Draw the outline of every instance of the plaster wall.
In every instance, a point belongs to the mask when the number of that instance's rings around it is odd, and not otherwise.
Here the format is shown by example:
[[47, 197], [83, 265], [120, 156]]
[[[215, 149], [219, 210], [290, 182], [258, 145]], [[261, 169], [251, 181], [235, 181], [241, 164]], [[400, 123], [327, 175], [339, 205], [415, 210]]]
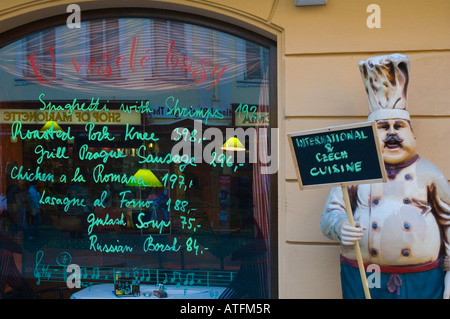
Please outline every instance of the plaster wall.
[[[198, 14], [226, 21], [257, 32], [277, 41], [278, 59], [278, 114], [280, 162], [278, 188], [279, 298], [341, 298], [339, 276], [338, 245], [326, 239], [319, 230], [319, 217], [329, 189], [299, 191], [286, 136], [289, 132], [364, 121], [367, 119], [367, 100], [357, 66], [358, 61], [377, 55], [399, 52], [411, 56], [412, 64], [409, 91], [409, 108], [418, 143], [418, 152], [441, 168], [446, 176], [450, 177], [449, 157], [450, 111], [448, 104], [450, 97], [450, 21], [450, 0], [329, 0], [325, 6], [295, 7], [295, 0], [131, 0], [127, 1], [113, 0], [13, 0], [0, 2], [0, 33], [29, 22], [65, 13], [68, 4], [77, 3], [83, 10], [114, 7], [131, 7], [162, 8]], [[381, 28], [368, 28], [367, 20], [371, 13], [366, 11], [370, 4], [376, 4], [380, 7]]]

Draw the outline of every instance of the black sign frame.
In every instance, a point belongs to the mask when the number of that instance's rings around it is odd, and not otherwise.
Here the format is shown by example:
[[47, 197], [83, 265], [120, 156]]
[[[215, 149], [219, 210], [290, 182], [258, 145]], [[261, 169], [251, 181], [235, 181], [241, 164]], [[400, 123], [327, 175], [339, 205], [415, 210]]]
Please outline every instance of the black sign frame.
[[338, 186], [380, 182], [386, 182], [386, 174], [377, 134], [375, 122], [364, 122], [289, 133], [288, 139], [300, 188], [301, 189], [331, 186]]

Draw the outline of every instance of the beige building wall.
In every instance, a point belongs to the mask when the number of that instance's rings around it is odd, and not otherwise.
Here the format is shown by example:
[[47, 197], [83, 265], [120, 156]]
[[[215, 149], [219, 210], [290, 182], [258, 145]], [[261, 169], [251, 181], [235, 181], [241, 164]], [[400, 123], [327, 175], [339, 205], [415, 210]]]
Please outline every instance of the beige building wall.
[[[412, 63], [409, 91], [409, 108], [418, 142], [419, 153], [439, 166], [446, 176], [450, 178], [450, 142], [450, 76], [450, 0], [329, 0], [326, 6], [296, 7], [295, 0], [170, 0], [163, 1], [141, 0], [60, 0], [12, 0], [0, 2], [0, 32], [49, 16], [64, 14], [68, 4], [75, 3], [80, 5], [82, 10], [124, 6], [133, 7], [166, 8], [218, 18], [258, 32], [277, 41], [278, 53], [278, 113], [280, 162], [278, 186], [279, 260], [279, 298], [341, 298], [338, 261], [339, 251], [338, 245], [326, 239], [319, 230], [319, 217], [329, 189], [299, 191], [286, 136], [290, 132], [363, 121], [367, 120], [367, 100], [357, 66], [358, 61], [372, 56], [396, 52], [410, 55]], [[373, 11], [368, 10], [370, 4], [378, 4], [381, 28], [369, 28], [367, 20]]]

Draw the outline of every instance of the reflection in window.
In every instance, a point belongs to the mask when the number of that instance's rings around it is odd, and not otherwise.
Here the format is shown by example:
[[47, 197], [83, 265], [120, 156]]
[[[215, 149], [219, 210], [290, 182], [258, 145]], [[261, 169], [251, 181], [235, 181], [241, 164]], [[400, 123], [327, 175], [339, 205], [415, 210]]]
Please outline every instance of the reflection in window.
[[87, 61], [88, 77], [92, 80], [103, 78], [116, 79], [120, 78], [120, 68], [106, 67], [105, 62], [112, 63], [118, 59], [120, 60], [119, 29], [119, 23], [118, 19], [109, 19], [107, 20], [94, 20], [89, 22], [89, 61]]
[[155, 52], [154, 56], [156, 60], [153, 66], [153, 75], [166, 80], [179, 81], [187, 80], [187, 67], [183, 67], [187, 58], [186, 37], [184, 24], [179, 22], [155, 19], [153, 22], [153, 47]]
[[263, 70], [264, 66], [263, 52], [262, 48], [258, 45], [254, 43], [250, 42], [246, 42], [246, 79], [249, 80], [262, 79]]
[[[15, 77], [16, 84], [22, 85], [35, 82], [50, 83], [57, 81], [60, 77], [60, 46], [58, 45], [60, 34], [57, 29], [50, 29], [30, 35], [16, 42], [15, 45], [16, 49], [12, 52], [10, 59], [15, 59], [8, 64], [5, 63], [2, 67], [9, 70]], [[15, 65], [15, 69], [11, 68]]]
[[[23, 71], [24, 77], [30, 78], [34, 76], [35, 73], [39, 73], [39, 76], [43, 78], [54, 77], [56, 72], [53, 61], [54, 59], [55, 35], [55, 30], [49, 30], [37, 35], [32, 35], [26, 38], [26, 55], [30, 62], [27, 66]], [[39, 55], [36, 53], [39, 52]]]
[[[59, 26], [37, 33], [0, 48], [0, 118], [1, 138], [0, 159], [5, 172], [0, 188], [2, 197], [1, 244], [21, 261], [20, 266], [1, 267], [1, 278], [21, 277], [21, 287], [12, 287], [19, 294], [24, 286], [35, 293], [50, 287], [67, 288], [65, 268], [70, 264], [80, 265], [82, 288], [99, 285], [135, 283], [152, 288], [162, 284], [172, 289], [181, 289], [187, 297], [201, 287], [208, 287], [208, 298], [269, 298], [270, 294], [272, 252], [269, 244], [272, 233], [270, 216], [271, 196], [270, 175], [264, 172], [271, 137], [269, 99], [270, 73], [269, 46], [241, 39], [233, 35], [179, 21], [122, 17], [118, 19], [99, 19], [83, 21], [80, 31]], [[22, 77], [34, 79], [26, 87], [17, 85], [17, 73], [9, 67], [18, 63], [19, 57], [25, 61], [21, 66]], [[0, 286], [0, 293], [6, 293], [6, 286]], [[56, 73], [58, 81], [48, 81]]]

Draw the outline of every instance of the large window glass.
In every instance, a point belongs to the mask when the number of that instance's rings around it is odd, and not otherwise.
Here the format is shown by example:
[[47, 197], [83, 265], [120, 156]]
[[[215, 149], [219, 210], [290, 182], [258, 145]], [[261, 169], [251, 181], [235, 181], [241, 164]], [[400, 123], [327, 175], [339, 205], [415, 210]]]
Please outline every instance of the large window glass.
[[80, 28], [69, 28], [64, 24], [52, 26], [16, 39], [0, 47], [0, 150], [1, 184], [0, 292], [2, 296], [46, 297], [44, 292], [59, 291], [64, 298], [81, 296], [82, 291], [103, 285], [111, 285], [110, 293], [128, 296], [133, 286], [161, 288], [169, 294], [192, 298], [196, 293], [205, 298], [272, 298], [275, 283], [274, 216], [276, 156], [271, 145], [274, 129], [273, 98], [270, 94], [274, 81], [273, 44], [222, 30], [173, 18], [141, 17], [97, 18], [83, 19]]

